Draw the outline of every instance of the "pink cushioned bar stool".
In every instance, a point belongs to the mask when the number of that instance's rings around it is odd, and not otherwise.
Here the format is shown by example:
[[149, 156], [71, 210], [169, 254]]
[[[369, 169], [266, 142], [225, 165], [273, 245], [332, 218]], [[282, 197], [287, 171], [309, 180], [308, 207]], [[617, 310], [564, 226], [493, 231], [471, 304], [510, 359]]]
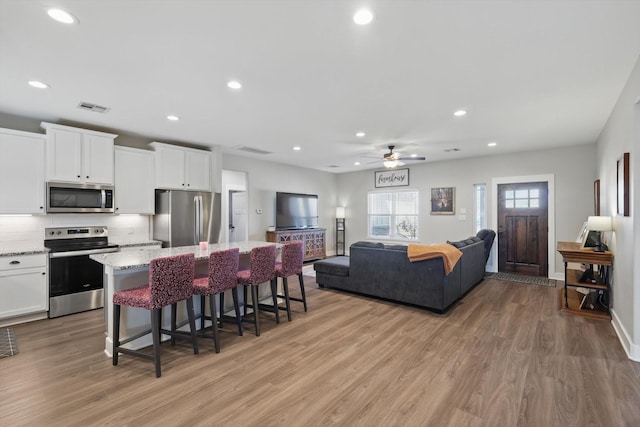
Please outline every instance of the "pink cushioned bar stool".
[[[240, 270], [237, 275], [238, 283], [245, 286], [244, 291], [244, 301], [245, 303], [244, 314], [246, 318], [248, 307], [252, 307], [254, 314], [254, 321], [256, 336], [260, 336], [259, 315], [259, 308], [276, 314], [276, 323], [279, 323], [279, 311], [277, 307], [277, 297], [275, 275], [276, 245], [254, 247], [250, 252], [250, 268], [247, 270]], [[265, 282], [270, 282], [272, 292], [273, 306], [260, 305], [258, 298], [258, 286]], [[251, 286], [252, 298], [252, 305], [247, 304], [247, 286]]]
[[[303, 302], [305, 312], [307, 311], [307, 307], [302, 270], [303, 266], [304, 250], [302, 241], [295, 241], [283, 245], [281, 252], [281, 262], [276, 262], [275, 268], [276, 276], [283, 279], [283, 287], [284, 295], [277, 295], [285, 299], [286, 308], [288, 319], [291, 322], [291, 317], [290, 300]], [[288, 281], [288, 277], [298, 275], [301, 294], [301, 298], [294, 298], [289, 295]]]
[[[218, 321], [215, 297], [219, 293], [221, 314], [219, 323], [222, 327], [222, 313], [224, 309], [224, 295], [225, 291], [231, 289], [232, 293], [239, 335], [243, 336], [242, 325], [242, 319], [239, 306], [237, 288], [238, 284], [237, 277], [239, 262], [239, 248], [233, 248], [227, 250], [215, 251], [210, 254], [208, 268], [208, 275], [195, 278], [193, 284], [194, 288], [193, 293], [201, 296], [201, 305], [202, 313], [199, 317], [201, 318], [201, 332], [205, 327], [205, 320], [211, 320], [213, 336], [210, 336], [203, 333], [198, 334], [200, 337], [213, 338], [216, 353], [220, 353], [220, 347], [218, 331]], [[209, 302], [210, 316], [205, 315], [205, 297], [209, 295]]]
[[[186, 301], [188, 315], [190, 327], [190, 337], [192, 341], [194, 354], [198, 354], [198, 347], [193, 302], [192, 298], [195, 260], [194, 253], [153, 259], [149, 266], [149, 284], [137, 288], [119, 291], [113, 294], [113, 327], [114, 345], [112, 360], [114, 366], [118, 364], [118, 352], [153, 360], [155, 365], [156, 378], [161, 377], [160, 348], [161, 333], [169, 335], [173, 338], [177, 335], [175, 328], [175, 321], [172, 321], [171, 330], [166, 330], [161, 328], [162, 314], [162, 307], [172, 305], [172, 319], [175, 319], [175, 309], [177, 302]], [[150, 311], [151, 323], [151, 330], [144, 331], [120, 342], [119, 335], [121, 306], [146, 309]], [[122, 346], [151, 332], [153, 341], [153, 355], [141, 351], [129, 349]]]

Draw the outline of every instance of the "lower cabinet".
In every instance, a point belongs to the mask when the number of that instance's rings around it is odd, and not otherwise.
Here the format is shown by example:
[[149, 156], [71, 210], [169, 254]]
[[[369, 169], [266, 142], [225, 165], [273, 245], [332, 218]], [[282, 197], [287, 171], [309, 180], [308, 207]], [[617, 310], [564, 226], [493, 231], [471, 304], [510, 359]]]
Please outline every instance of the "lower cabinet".
[[324, 259], [326, 256], [326, 229], [306, 229], [304, 230], [286, 230], [268, 231], [266, 237], [267, 241], [282, 244], [294, 241], [304, 241], [304, 261], [319, 259]]
[[[46, 312], [48, 308], [47, 254], [33, 254], [31, 255], [6, 256], [0, 257], [0, 324], [19, 323], [18, 317], [42, 312], [42, 318], [46, 317]], [[15, 322], [6, 319], [16, 318]]]

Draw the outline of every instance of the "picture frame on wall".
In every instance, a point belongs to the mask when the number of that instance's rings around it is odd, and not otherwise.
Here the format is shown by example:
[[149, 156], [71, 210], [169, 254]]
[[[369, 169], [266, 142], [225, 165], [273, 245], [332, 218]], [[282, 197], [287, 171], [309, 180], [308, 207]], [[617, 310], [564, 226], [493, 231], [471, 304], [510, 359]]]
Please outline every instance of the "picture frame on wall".
[[451, 215], [455, 214], [455, 187], [440, 187], [431, 189], [431, 215]]
[[598, 179], [594, 181], [594, 215], [596, 216], [600, 216], [600, 180]]
[[628, 152], [623, 154], [623, 156], [618, 159], [617, 164], [617, 215], [630, 216], [629, 194], [630, 188], [630, 174], [629, 170], [630, 164], [630, 155]]
[[394, 170], [377, 171], [374, 173], [375, 187], [378, 188], [388, 187], [407, 186], [409, 185], [409, 169], [392, 169]]

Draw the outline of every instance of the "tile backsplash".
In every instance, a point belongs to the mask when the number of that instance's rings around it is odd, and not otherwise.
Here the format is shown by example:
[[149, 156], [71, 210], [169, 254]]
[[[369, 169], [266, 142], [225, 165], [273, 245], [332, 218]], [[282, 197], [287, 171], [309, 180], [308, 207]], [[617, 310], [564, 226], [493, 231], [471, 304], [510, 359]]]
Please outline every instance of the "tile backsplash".
[[109, 230], [109, 238], [123, 243], [147, 241], [151, 239], [150, 216], [144, 215], [121, 215], [99, 214], [49, 214], [47, 215], [21, 216], [6, 216], [0, 215], [0, 246], [9, 247], [13, 245], [20, 246], [42, 246], [44, 238], [44, 229], [50, 227], [95, 226], [106, 226]]

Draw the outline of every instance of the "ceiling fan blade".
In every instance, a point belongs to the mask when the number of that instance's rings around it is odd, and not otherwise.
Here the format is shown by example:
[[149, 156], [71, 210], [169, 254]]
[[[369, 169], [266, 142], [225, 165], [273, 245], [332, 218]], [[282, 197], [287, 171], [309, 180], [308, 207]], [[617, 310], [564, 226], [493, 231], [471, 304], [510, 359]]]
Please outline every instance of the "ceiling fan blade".
[[422, 156], [416, 156], [414, 157], [400, 157], [395, 160], [399, 160], [408, 161], [416, 160], [420, 161], [422, 160], [426, 160], [426, 158]]

